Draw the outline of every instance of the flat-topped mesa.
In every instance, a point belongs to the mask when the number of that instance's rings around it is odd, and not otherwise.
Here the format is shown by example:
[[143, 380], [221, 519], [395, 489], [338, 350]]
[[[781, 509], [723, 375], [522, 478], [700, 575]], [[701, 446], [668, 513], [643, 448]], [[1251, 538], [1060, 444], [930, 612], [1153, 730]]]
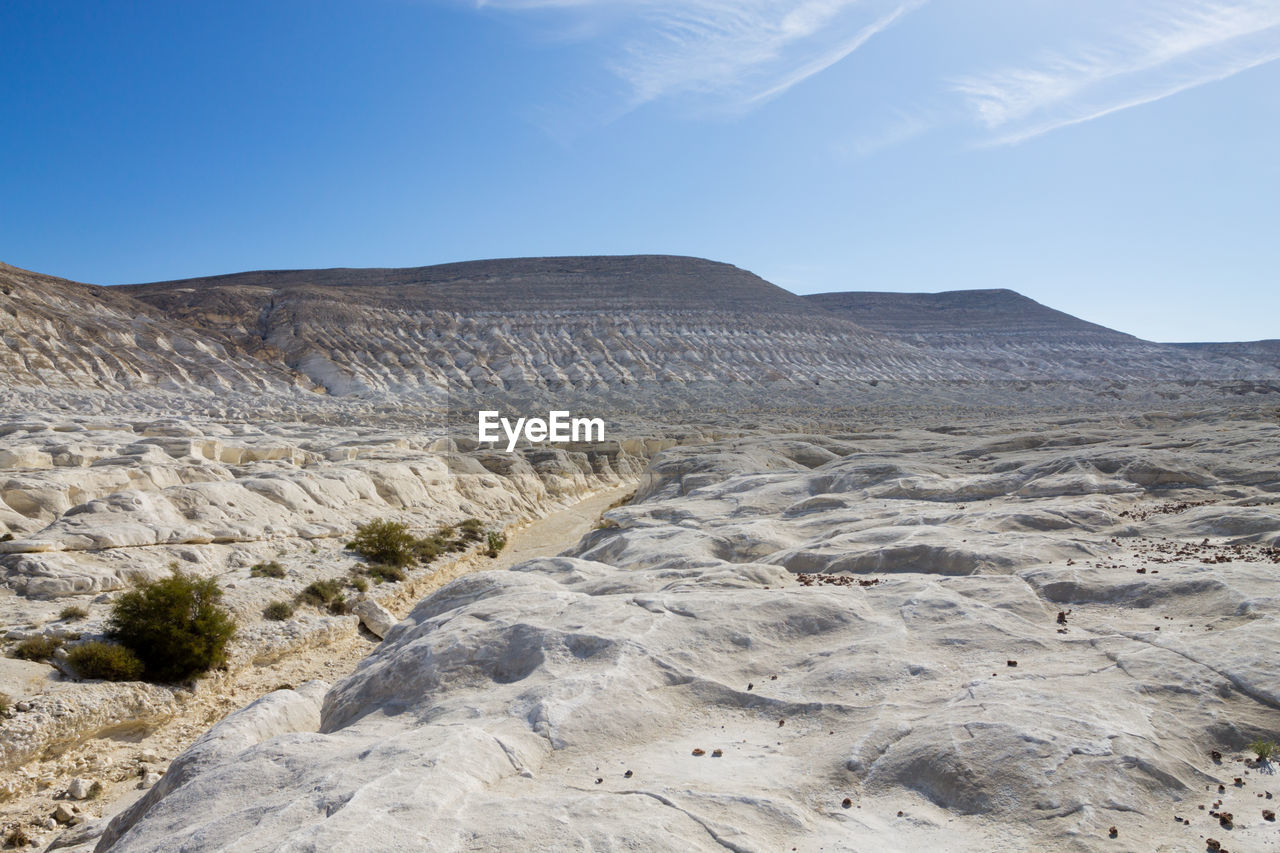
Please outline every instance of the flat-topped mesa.
[[300, 377], [288, 369], [251, 358], [225, 337], [172, 320], [161, 311], [135, 299], [122, 290], [69, 281], [0, 263], [0, 315], [4, 322], [0, 345], [0, 386], [13, 389], [178, 391], [205, 395], [233, 390], [291, 392], [299, 385]]
[[1231, 357], [1255, 362], [1271, 368], [1280, 369], [1280, 339], [1267, 339], [1258, 341], [1242, 342], [1209, 342], [1177, 343], [1172, 346], [1207, 355]]
[[750, 314], [815, 315], [815, 309], [802, 298], [730, 264], [691, 257], [656, 255], [494, 259], [409, 268], [335, 268], [331, 269], [259, 271], [128, 286], [120, 288], [151, 304], [178, 307], [205, 301], [210, 291], [245, 298], [253, 288], [269, 300], [271, 294], [306, 294], [341, 299], [361, 298], [382, 306], [460, 313], [690, 311]]
[[1277, 379], [1280, 360], [1271, 362], [1226, 348], [1213, 350], [1149, 342], [1048, 307], [1007, 288], [926, 293], [846, 292], [815, 294], [804, 297], [810, 303], [874, 331], [991, 374], [1032, 379], [1093, 380], [1194, 380]]
[[1023, 334], [1044, 334], [1088, 336], [1118, 344], [1140, 343], [1137, 338], [1048, 307], [1012, 290], [1004, 289], [981, 289], [927, 293], [845, 292], [814, 294], [803, 298], [814, 304], [859, 323], [869, 329], [889, 334], [925, 336], [949, 334], [1004, 337]]
[[171, 315], [237, 340], [245, 350], [264, 343], [284, 354], [285, 362], [335, 394], [428, 393], [449, 387], [534, 385], [609, 388], [657, 382], [752, 382], [790, 380], [976, 377], [973, 371], [860, 327], [750, 273], [727, 264], [669, 255], [492, 260], [407, 269], [349, 269], [261, 272], [126, 287], [125, 291]]

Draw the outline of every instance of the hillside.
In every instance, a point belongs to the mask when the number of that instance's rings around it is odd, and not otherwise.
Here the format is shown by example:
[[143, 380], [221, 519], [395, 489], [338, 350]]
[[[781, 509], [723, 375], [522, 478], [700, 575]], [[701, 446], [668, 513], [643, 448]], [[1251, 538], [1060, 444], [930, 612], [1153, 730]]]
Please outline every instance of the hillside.
[[983, 373], [1034, 379], [1088, 380], [1093, 379], [1251, 379], [1275, 377], [1275, 367], [1228, 349], [1212, 351], [1149, 342], [1048, 307], [1008, 289], [989, 289], [925, 293], [847, 292], [816, 294], [804, 297], [811, 304], [901, 342], [914, 344], [938, 357], [957, 361]]
[[974, 376], [965, 368], [862, 328], [734, 266], [694, 258], [635, 256], [496, 260], [409, 269], [329, 270], [261, 272], [126, 287], [122, 290], [171, 316], [236, 341], [248, 351], [264, 344], [282, 353], [286, 363], [336, 395], [379, 393], [413, 394], [490, 385], [539, 385], [612, 388], [651, 382], [750, 382], [797, 379], [929, 379]]
[[[306, 409], [308, 418], [345, 417], [352, 411], [404, 414], [448, 405], [467, 410], [478, 393], [578, 394], [581, 404], [656, 416], [673, 411], [822, 410], [857, 405], [952, 402], [963, 392], [968, 402], [1030, 405], [1025, 388], [996, 387], [1011, 380], [1079, 384], [1079, 400], [1114, 392], [1095, 383], [1123, 381], [1128, 395], [1167, 395], [1141, 383], [1275, 382], [1280, 361], [1261, 344], [1175, 346], [1147, 342], [1051, 309], [1006, 289], [932, 294], [842, 293], [799, 297], [735, 266], [673, 255], [488, 260], [417, 268], [265, 271], [106, 288], [0, 266], [0, 305], [9, 316], [0, 348], [0, 381], [6, 389], [36, 394], [90, 392], [121, 406], [139, 400], [102, 394], [124, 390], [200, 397], [236, 408]], [[1044, 403], [1063, 405], [1062, 391], [1039, 387]], [[983, 382], [981, 391], [963, 391], [972, 382]]]
[[135, 299], [123, 290], [78, 283], [20, 269], [0, 262], [0, 318], [4, 319], [0, 341], [0, 387], [64, 390], [165, 390], [205, 394], [230, 390], [291, 392], [300, 379], [281, 365], [253, 359], [224, 337], [166, 317], [162, 311]]

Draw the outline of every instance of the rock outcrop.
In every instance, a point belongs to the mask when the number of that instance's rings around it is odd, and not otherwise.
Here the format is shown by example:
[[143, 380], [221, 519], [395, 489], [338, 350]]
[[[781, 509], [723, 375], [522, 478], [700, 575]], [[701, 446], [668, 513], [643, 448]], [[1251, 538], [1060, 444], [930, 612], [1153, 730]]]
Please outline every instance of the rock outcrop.
[[351, 676], [328, 691], [313, 729], [264, 739], [233, 739], [238, 721], [213, 728], [209, 740], [234, 744], [176, 781], [115, 821], [97, 850], [156, 851], [197, 844], [207, 849], [621, 849], [1103, 849], [1112, 830], [1139, 847], [1191, 849], [1218, 826], [1217, 802], [1234, 814], [1232, 849], [1267, 843], [1275, 831], [1256, 811], [1271, 777], [1241, 758], [1246, 743], [1280, 732], [1280, 694], [1275, 690], [1280, 618], [1274, 583], [1280, 552], [1273, 422], [1206, 417], [957, 428], [952, 435], [908, 428], [856, 435], [745, 439], [701, 448], [695, 453], [674, 449], [656, 459], [643, 498], [606, 513], [606, 524], [565, 555], [464, 577], [424, 601]]

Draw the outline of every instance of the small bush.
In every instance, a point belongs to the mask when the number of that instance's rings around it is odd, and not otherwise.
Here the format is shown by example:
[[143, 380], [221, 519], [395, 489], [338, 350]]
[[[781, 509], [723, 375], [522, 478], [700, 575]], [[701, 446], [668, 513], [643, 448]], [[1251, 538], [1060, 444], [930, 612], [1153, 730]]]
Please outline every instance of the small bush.
[[451, 544], [450, 538], [452, 531], [449, 527], [441, 530], [429, 537], [418, 540], [415, 549], [415, 557], [423, 563], [428, 565], [440, 555], [448, 550]]
[[489, 531], [486, 535], [487, 550], [486, 553], [491, 558], [496, 558], [507, 543], [506, 536], [502, 533], [494, 531]]
[[0, 692], [0, 714], [7, 713], [13, 702], [12, 697], [6, 693]]
[[24, 660], [33, 661], [47, 661], [62, 644], [61, 638], [41, 635], [21, 641], [13, 653], [13, 657]]
[[15, 537], [11, 532], [7, 532], [0, 536], [0, 542], [7, 542], [12, 541]]
[[250, 569], [250, 577], [256, 577], [283, 578], [286, 576], [286, 570], [275, 560], [267, 562], [260, 563], [253, 565]]
[[347, 547], [372, 563], [404, 567], [413, 562], [419, 540], [410, 533], [406, 524], [385, 519], [377, 519], [357, 528], [357, 532]]
[[59, 619], [63, 621], [77, 621], [87, 618], [88, 614], [87, 610], [78, 606], [68, 606], [60, 611]]
[[131, 650], [121, 645], [96, 641], [92, 641], [72, 647], [68, 653], [68, 662], [78, 675], [83, 678], [113, 681], [136, 681], [143, 677], [144, 664]]
[[18, 824], [9, 830], [5, 837], [5, 844], [10, 847], [17, 848], [28, 847], [32, 842], [32, 837], [24, 825]]
[[144, 664], [146, 679], [156, 681], [179, 681], [226, 663], [226, 646], [236, 631], [234, 620], [219, 603], [223, 593], [213, 578], [195, 578], [176, 570], [170, 577], [145, 584], [121, 596], [114, 604], [107, 631], [108, 637], [131, 649]]
[[319, 607], [327, 607], [338, 597], [342, 595], [342, 586], [339, 581], [331, 579], [314, 581], [298, 594], [298, 603]]
[[378, 583], [387, 582], [396, 582], [405, 580], [407, 576], [403, 569], [392, 565], [373, 565], [367, 569], [369, 576], [375, 579]]
[[1275, 744], [1270, 741], [1262, 739], [1257, 739], [1248, 746], [1257, 756], [1259, 762], [1267, 762], [1274, 755], [1276, 748]]
[[92, 800], [98, 799], [102, 794], [104, 789], [102, 783], [96, 780], [90, 786], [87, 796], [87, 799]]
[[457, 525], [457, 536], [460, 541], [465, 542], [479, 542], [484, 536], [484, 524], [481, 520], [474, 518], [469, 518]]
[[273, 601], [264, 608], [263, 615], [266, 619], [277, 621], [283, 621], [288, 619], [293, 616], [295, 609], [294, 605], [285, 601]]
[[340, 593], [329, 602], [328, 607], [329, 612], [335, 615], [342, 615], [348, 613], [351, 607], [344, 594]]
[[366, 578], [355, 574], [351, 579], [350, 583], [352, 587], [361, 593], [367, 592], [369, 588], [369, 583]]

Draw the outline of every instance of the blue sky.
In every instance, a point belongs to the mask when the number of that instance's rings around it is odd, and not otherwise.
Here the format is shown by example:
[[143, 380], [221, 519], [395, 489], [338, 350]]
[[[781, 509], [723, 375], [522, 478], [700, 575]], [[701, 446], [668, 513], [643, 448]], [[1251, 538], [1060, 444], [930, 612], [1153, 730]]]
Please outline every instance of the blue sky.
[[683, 253], [732, 262], [797, 292], [1008, 287], [1079, 316], [1159, 341], [1280, 338], [1280, 3], [1273, 0], [431, 0], [152, 2], [0, 0], [0, 261], [84, 281], [122, 283], [264, 268], [417, 265], [488, 257], [608, 253]]

